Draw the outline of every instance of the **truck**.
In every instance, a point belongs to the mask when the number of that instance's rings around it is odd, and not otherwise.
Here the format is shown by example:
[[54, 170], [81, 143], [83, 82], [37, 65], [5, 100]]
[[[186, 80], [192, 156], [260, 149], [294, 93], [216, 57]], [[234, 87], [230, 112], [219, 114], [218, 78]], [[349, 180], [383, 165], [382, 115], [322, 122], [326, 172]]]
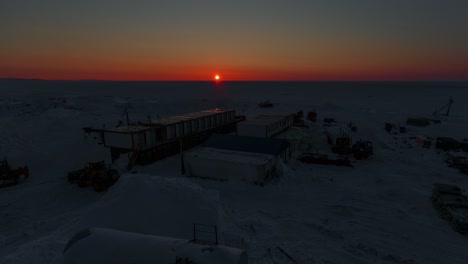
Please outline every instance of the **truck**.
[[99, 192], [103, 191], [107, 189], [114, 184], [118, 180], [120, 176], [117, 170], [111, 168], [105, 164], [104, 159], [99, 161], [91, 161], [83, 168], [79, 170], [73, 171], [68, 173], [68, 181], [73, 184], [77, 184], [81, 188], [92, 186], [95, 191]]
[[28, 178], [29, 174], [29, 170], [27, 166], [21, 167], [14, 169], [11, 167], [6, 158], [3, 158], [0, 162], [0, 188], [12, 186], [18, 184], [22, 175], [24, 178]]

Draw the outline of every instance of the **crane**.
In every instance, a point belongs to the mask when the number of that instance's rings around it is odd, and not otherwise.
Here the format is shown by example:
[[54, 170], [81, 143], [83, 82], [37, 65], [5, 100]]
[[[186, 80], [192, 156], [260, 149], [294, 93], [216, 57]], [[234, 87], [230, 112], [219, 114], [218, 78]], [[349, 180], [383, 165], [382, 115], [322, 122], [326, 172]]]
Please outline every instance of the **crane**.
[[447, 111], [445, 115], [448, 116], [449, 116], [449, 115], [451, 108], [451, 107], [454, 102], [453, 98], [450, 95], [449, 100], [449, 102], [440, 109], [435, 111], [434, 111], [433, 115], [437, 115], [445, 109], [447, 109]]

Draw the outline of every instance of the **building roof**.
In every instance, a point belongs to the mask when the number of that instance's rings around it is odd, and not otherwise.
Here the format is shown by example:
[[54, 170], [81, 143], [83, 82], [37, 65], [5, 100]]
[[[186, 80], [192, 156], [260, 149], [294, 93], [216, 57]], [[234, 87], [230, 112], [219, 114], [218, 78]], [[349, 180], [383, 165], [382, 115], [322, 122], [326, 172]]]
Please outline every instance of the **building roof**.
[[294, 116], [294, 114], [292, 113], [272, 113], [268, 114], [263, 114], [259, 116], [258, 115], [255, 119], [272, 118], [282, 118]]
[[246, 120], [238, 123], [238, 125], [269, 125], [273, 123], [278, 120], [264, 119], [249, 119], [251, 120]]
[[169, 117], [152, 120], [151, 123], [147, 122], [141, 122], [142, 124], [147, 125], [168, 125], [177, 123], [189, 120], [221, 113], [223, 113], [233, 111], [232, 109], [225, 109], [215, 108], [213, 109], [205, 110], [197, 112], [188, 113], [186, 114]]
[[127, 133], [136, 133], [145, 131], [150, 129], [152, 129], [146, 126], [132, 125], [129, 126], [122, 126], [113, 128], [105, 129], [104, 128], [104, 132], [110, 132]]
[[283, 139], [271, 138], [263, 138], [243, 136], [224, 135], [214, 134], [202, 145], [205, 147], [220, 149], [253, 153], [257, 153], [277, 156], [281, 154], [284, 150], [288, 148], [289, 144], [287, 140]]
[[277, 121], [283, 120], [288, 117], [291, 117], [295, 114], [265, 114], [256, 117], [252, 119], [249, 119], [240, 123], [239, 124], [239, 125], [246, 124], [265, 125], [268, 125], [273, 123]]
[[186, 152], [184, 155], [191, 157], [198, 157], [212, 160], [216, 160], [229, 161], [230, 163], [249, 164], [261, 165], [266, 164], [271, 160], [274, 159], [274, 155], [265, 154], [259, 153], [246, 152], [230, 150], [222, 149], [207, 147], [202, 146]]

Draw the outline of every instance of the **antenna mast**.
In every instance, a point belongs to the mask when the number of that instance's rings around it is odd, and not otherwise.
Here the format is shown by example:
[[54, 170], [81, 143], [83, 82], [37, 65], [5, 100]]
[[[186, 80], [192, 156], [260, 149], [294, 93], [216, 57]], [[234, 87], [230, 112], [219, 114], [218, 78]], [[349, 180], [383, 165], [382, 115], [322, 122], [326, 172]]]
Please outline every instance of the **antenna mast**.
[[450, 96], [448, 104], [445, 105], [439, 110], [434, 111], [433, 115], [437, 115], [441, 112], [446, 108], [447, 108], [447, 112], [446, 112], [445, 116], [449, 116], [449, 115], [451, 108], [451, 107], [454, 102], [452, 97]]
[[448, 102], [448, 107], [447, 111], [446, 116], [449, 116], [449, 113], [451, 109], [451, 107], [454, 102], [453, 103], [453, 99], [450, 95], [449, 104]]

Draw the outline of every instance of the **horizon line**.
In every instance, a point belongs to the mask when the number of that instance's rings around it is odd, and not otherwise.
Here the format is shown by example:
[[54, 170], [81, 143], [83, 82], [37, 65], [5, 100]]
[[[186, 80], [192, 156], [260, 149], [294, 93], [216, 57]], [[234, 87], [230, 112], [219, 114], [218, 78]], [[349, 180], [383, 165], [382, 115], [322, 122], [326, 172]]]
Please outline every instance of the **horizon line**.
[[260, 80], [218, 80], [220, 81], [212, 80], [175, 80], [167, 79], [169, 80], [157, 79], [151, 80], [133, 79], [135, 80], [124, 79], [118, 80], [120, 79], [59, 79], [37, 78], [26, 78], [4, 77], [0, 77], [0, 80], [8, 80], [41, 81], [80, 81], [113, 82], [211, 82], [215, 83], [230, 82], [468, 82], [468, 80], [462, 79], [449, 79], [445, 80], [441, 79], [436, 80], [434, 79], [425, 79], [417, 80], [419, 79], [409, 80], [402, 79], [398, 80], [359, 80], [305, 80]]

